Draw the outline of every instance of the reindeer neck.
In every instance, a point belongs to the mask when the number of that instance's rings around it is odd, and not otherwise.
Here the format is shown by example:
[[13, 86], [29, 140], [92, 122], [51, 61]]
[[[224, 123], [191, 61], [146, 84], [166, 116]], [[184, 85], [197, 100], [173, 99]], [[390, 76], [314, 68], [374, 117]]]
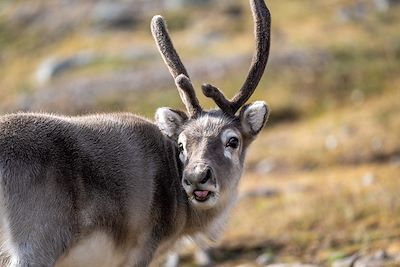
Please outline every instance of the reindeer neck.
[[231, 193], [227, 199], [221, 201], [219, 205], [211, 209], [203, 210], [198, 209], [191, 205], [189, 201], [187, 203], [187, 217], [185, 229], [185, 234], [192, 235], [197, 233], [201, 233], [209, 239], [212, 240], [217, 240], [223, 229], [227, 218], [228, 218], [231, 209], [236, 202], [237, 196], [237, 190], [235, 189]]

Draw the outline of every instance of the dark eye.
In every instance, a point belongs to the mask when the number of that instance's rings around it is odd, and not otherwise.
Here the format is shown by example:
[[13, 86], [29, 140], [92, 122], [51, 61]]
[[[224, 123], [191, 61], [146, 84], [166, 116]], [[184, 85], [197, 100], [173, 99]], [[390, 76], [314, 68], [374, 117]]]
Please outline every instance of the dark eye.
[[183, 152], [184, 148], [182, 143], [178, 143], [178, 150], [180, 153]]
[[230, 147], [236, 149], [238, 147], [239, 143], [239, 142], [238, 138], [234, 137], [231, 137], [228, 141], [226, 145], [226, 147]]

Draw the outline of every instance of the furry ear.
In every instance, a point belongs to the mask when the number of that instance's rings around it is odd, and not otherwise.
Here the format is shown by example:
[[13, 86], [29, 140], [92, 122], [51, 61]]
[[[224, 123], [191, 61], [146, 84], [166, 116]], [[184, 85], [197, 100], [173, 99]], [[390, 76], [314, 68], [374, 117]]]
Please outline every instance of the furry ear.
[[188, 118], [186, 114], [184, 112], [177, 110], [171, 109], [166, 107], [162, 107], [162, 108], [157, 109], [155, 116], [156, 123], [162, 133], [175, 140], [177, 140], [179, 135], [181, 131], [182, 125], [186, 122]]
[[257, 101], [253, 103], [246, 105], [241, 109], [239, 117], [241, 122], [242, 127], [246, 135], [254, 137], [259, 133], [266, 123], [270, 112], [269, 108], [264, 101]]

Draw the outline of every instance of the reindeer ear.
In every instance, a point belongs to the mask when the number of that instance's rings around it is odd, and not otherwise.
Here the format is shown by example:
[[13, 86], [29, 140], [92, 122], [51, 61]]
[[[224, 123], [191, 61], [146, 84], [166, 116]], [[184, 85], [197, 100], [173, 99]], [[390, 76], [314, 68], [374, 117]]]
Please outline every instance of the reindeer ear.
[[250, 136], [255, 137], [261, 130], [264, 126], [268, 118], [270, 110], [266, 103], [263, 101], [256, 101], [256, 102], [244, 106], [241, 110], [239, 115], [242, 127], [245, 133]]
[[162, 108], [157, 109], [155, 116], [156, 123], [162, 133], [175, 140], [177, 140], [182, 128], [183, 124], [187, 121], [188, 117], [185, 113], [181, 111], [164, 107]]

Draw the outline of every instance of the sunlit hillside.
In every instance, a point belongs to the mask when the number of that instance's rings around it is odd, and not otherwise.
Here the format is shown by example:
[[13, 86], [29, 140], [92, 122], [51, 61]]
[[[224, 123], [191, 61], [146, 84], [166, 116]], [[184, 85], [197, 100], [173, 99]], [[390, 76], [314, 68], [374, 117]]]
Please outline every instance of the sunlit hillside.
[[[375, 265], [353, 265], [358, 266], [400, 266], [400, 29], [400, 1], [380, 0], [290, 0], [266, 0], [272, 14], [272, 44], [270, 58], [265, 74], [252, 100], [261, 99], [268, 102], [272, 110], [269, 123], [248, 153], [247, 172], [241, 183], [242, 197], [234, 211], [222, 241], [211, 248], [210, 252], [216, 266], [264, 266], [268, 264], [300, 262], [328, 266], [350, 256], [359, 255], [360, 259], [383, 250], [386, 256]], [[247, 0], [170, 1], [81, 1], [22, 1], [0, 0], [0, 112], [6, 113], [24, 110], [72, 114], [96, 112], [129, 111], [152, 118], [157, 107], [164, 106], [183, 108], [177, 90], [153, 43], [149, 25], [152, 15], [162, 14], [168, 22], [171, 36], [189, 72], [204, 106], [213, 107], [214, 103], [200, 95], [200, 84], [207, 82], [217, 85], [230, 97], [239, 89], [247, 73], [254, 47], [252, 19]], [[194, 266], [191, 254], [183, 253], [183, 266]]]

